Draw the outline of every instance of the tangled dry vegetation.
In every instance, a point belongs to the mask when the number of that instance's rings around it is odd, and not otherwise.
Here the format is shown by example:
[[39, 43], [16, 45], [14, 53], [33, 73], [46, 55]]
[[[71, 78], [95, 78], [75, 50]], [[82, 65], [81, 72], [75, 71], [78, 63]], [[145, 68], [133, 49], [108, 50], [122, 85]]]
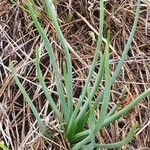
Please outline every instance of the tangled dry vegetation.
[[[0, 142], [3, 141], [13, 150], [27, 150], [32, 149], [36, 150], [57, 149], [68, 149], [69, 146], [61, 131], [52, 111], [45, 97], [40, 88], [35, 72], [35, 45], [40, 44], [42, 57], [41, 62], [42, 71], [44, 72], [45, 80], [47, 85], [52, 92], [59, 106], [59, 101], [57, 101], [57, 96], [53, 73], [51, 70], [51, 66], [48, 55], [40, 38], [37, 33], [29, 15], [24, 8], [25, 0], [20, 0], [18, 5], [13, 5], [9, 0], [0, 0]], [[87, 71], [92, 60], [95, 51], [97, 34], [98, 34], [98, 15], [99, 9], [97, 0], [64, 0], [66, 1], [59, 0], [56, 4], [58, 12], [62, 30], [67, 40], [70, 44], [70, 49], [73, 66], [73, 70], [74, 98], [78, 98], [81, 91], [84, 80], [87, 75]], [[112, 100], [110, 104], [111, 105], [116, 102], [120, 104], [120, 108], [124, 107], [127, 104], [134, 98], [150, 86], [150, 0], [143, 0], [141, 4], [141, 13], [136, 33], [128, 57], [124, 66], [112, 89]], [[135, 139], [121, 149], [126, 150], [143, 149], [144, 147], [148, 150], [150, 146], [150, 98], [148, 97], [128, 114], [117, 121], [108, 127], [104, 128], [102, 132], [97, 135], [97, 140], [101, 142], [109, 143], [113, 141], [117, 141], [126, 135], [132, 123], [136, 121], [139, 123], [140, 127], [136, 133]], [[134, 19], [135, 7], [135, 0], [107, 0], [105, 13], [106, 15], [105, 30], [110, 29], [111, 32], [110, 59], [112, 71], [118, 62], [124, 46], [126, 42]], [[25, 101], [21, 93], [15, 83], [9, 69], [9, 62], [11, 61], [15, 64], [15, 68], [25, 88], [32, 98], [42, 117], [51, 131], [54, 133], [55, 141], [43, 138], [35, 124], [35, 120], [29, 107]], [[37, 4], [41, 21], [44, 25], [44, 28], [52, 43], [59, 66], [59, 70], [61, 74], [64, 55], [60, 45], [57, 39], [55, 30], [43, 10], [42, 1]], [[102, 86], [101, 84], [99, 91], [101, 90]]]

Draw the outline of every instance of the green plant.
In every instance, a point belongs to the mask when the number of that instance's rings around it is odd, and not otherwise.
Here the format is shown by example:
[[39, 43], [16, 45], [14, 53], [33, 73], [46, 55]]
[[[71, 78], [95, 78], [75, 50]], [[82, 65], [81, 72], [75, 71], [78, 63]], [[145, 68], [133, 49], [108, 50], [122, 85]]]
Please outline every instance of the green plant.
[[0, 143], [0, 149], [4, 150], [8, 150], [8, 148], [2, 143]]
[[[32, 18], [37, 30], [43, 41], [47, 50], [53, 68], [57, 90], [60, 102], [61, 102], [61, 110], [59, 110], [46, 85], [40, 67], [40, 61], [38, 45], [36, 48], [36, 70], [39, 81], [42, 88], [48, 101], [64, 131], [66, 137], [70, 143], [72, 150], [84, 149], [105, 148], [116, 148], [128, 143], [132, 139], [137, 128], [137, 125], [133, 126], [125, 139], [119, 142], [107, 144], [97, 144], [95, 141], [96, 134], [105, 126], [109, 125], [123, 115], [127, 113], [144, 98], [150, 95], [150, 89], [147, 90], [140, 95], [124, 108], [116, 113], [115, 111], [117, 107], [116, 104], [109, 113], [108, 111], [108, 107], [110, 99], [111, 93], [110, 94], [111, 87], [119, 73], [123, 65], [130, 47], [136, 28], [139, 16], [140, 8], [140, 0], [137, 1], [136, 15], [134, 22], [128, 41], [126, 45], [119, 63], [112, 75], [110, 75], [109, 60], [109, 49], [110, 33], [108, 32], [106, 45], [105, 46], [104, 54], [100, 54], [99, 49], [100, 51], [102, 40], [103, 35], [104, 13], [104, 0], [100, 0], [100, 25], [99, 33], [96, 50], [92, 64], [89, 70], [89, 73], [84, 86], [82, 92], [74, 108], [73, 105], [73, 100], [72, 67], [70, 55], [67, 42], [63, 35], [59, 24], [57, 20], [57, 14], [54, 6], [51, 0], [45, 0], [45, 6], [46, 12], [48, 16], [52, 21], [57, 33], [57, 35], [64, 50], [65, 57], [66, 61], [63, 66], [64, 78], [64, 83], [59, 80], [60, 76], [57, 69], [56, 59], [50, 42], [46, 34], [42, 28], [37, 18], [37, 14], [33, 8], [34, 3], [28, 0], [27, 5], [28, 10]], [[51, 137], [49, 132], [45, 125], [42, 121], [32, 101], [25, 90], [18, 78], [12, 64], [10, 64], [10, 67], [15, 80], [25, 98], [34, 114], [41, 131], [44, 135], [50, 138]], [[95, 67], [100, 58], [100, 66], [94, 84], [92, 88], [89, 87]], [[95, 100], [94, 96], [103, 77], [105, 80], [105, 86], [103, 90]], [[99, 116], [97, 119], [95, 112], [100, 101], [102, 101], [102, 105], [99, 107], [100, 111]], [[64, 91], [63, 86], [66, 88], [66, 92]]]

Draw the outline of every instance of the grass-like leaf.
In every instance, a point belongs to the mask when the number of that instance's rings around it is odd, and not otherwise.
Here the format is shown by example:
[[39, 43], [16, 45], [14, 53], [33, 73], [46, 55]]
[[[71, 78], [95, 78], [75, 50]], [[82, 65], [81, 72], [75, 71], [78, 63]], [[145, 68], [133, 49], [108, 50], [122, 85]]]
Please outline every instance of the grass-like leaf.
[[4, 150], [8, 150], [8, 148], [2, 143], [0, 143], [0, 149]]
[[127, 144], [132, 140], [136, 130], [137, 130], [138, 125], [134, 125], [131, 129], [127, 136], [128, 137], [126, 137], [121, 141], [113, 143], [107, 144], [97, 144], [96, 143], [95, 148], [103, 148], [108, 149], [119, 148], [123, 145]]
[[89, 132], [90, 140], [90, 144], [87, 145], [89, 149], [94, 149], [95, 145], [95, 130], [96, 124], [95, 111], [94, 107], [91, 103], [90, 107], [90, 111], [89, 122]]
[[140, 101], [148, 96], [149, 98], [150, 94], [150, 89], [149, 89], [145, 91], [136, 98], [133, 100], [126, 106], [121, 110], [117, 112], [109, 117], [105, 119], [103, 126], [105, 126], [111, 123], [116, 120], [120, 117], [128, 113], [131, 109], [137, 105]]
[[[36, 6], [33, 1], [28, 0], [28, 10], [33, 20], [35, 26], [44, 43], [51, 61], [52, 66], [54, 73], [57, 90], [58, 94], [61, 104], [62, 112], [58, 109], [44, 81], [44, 77], [40, 68], [40, 62], [39, 51], [36, 46], [36, 69], [40, 84], [44, 92], [44, 93], [60, 123], [66, 124], [62, 128], [67, 139], [70, 143], [72, 150], [86, 149], [105, 148], [118, 148], [125, 144], [129, 143], [129, 142], [133, 137], [137, 127], [135, 126], [132, 128], [126, 138], [119, 142], [107, 144], [96, 144], [95, 138], [98, 131], [104, 127], [110, 124], [119, 118], [127, 113], [144, 98], [150, 95], [150, 89], [147, 90], [140, 95], [136, 98], [130, 103], [121, 110], [115, 113], [117, 106], [116, 104], [107, 114], [111, 91], [111, 87], [118, 75], [123, 65], [129, 51], [137, 25], [138, 20], [140, 12], [140, 0], [137, 0], [137, 4], [136, 13], [132, 29], [126, 45], [124, 49], [123, 53], [117, 66], [115, 70], [110, 77], [109, 58], [109, 52], [110, 32], [107, 36], [107, 41], [105, 47], [104, 55], [100, 54], [101, 43], [102, 45], [104, 18], [104, 0], [100, 0], [100, 7], [99, 32], [96, 50], [95, 53], [92, 64], [90, 67], [88, 75], [84, 86], [81, 94], [73, 109], [73, 88], [72, 69], [71, 56], [69, 51], [68, 44], [61, 30], [57, 17], [57, 13], [52, 0], [48, 0], [42, 1], [45, 9], [48, 16], [51, 20], [56, 30], [57, 36], [61, 44], [64, 51], [65, 56], [65, 60], [63, 64], [63, 73], [64, 83], [60, 80], [60, 76], [58, 72], [58, 67], [56, 62], [56, 58], [51, 44], [47, 36], [38, 20], [38, 13], [33, 9], [32, 4]], [[20, 82], [11, 63], [10, 67], [15, 80], [22, 93], [29, 105], [32, 111], [35, 116], [40, 129], [43, 134], [49, 134], [44, 123], [42, 121], [32, 101], [26, 92], [24, 88]], [[93, 85], [89, 89], [89, 86], [93, 78], [93, 74], [97, 63], [100, 57], [100, 67], [98, 71], [97, 76]], [[98, 89], [102, 78], [105, 78], [105, 84], [104, 88], [100, 94], [97, 98], [94, 97], [95, 93]], [[101, 100], [102, 102], [100, 109], [99, 115], [97, 118], [95, 115], [95, 111], [98, 107]]]
[[[137, 25], [140, 12], [140, 0], [137, 0], [136, 14], [135, 17], [132, 29], [130, 33], [129, 39], [128, 40], [127, 45], [126, 45], [121, 58], [117, 67], [111, 78], [111, 86], [114, 82], [114, 81], [118, 75], [120, 71], [127, 56], [131, 43], [133, 39], [133, 35], [134, 36]], [[96, 99], [94, 103], [94, 107], [96, 108], [99, 103], [99, 102], [103, 100], [104, 93], [104, 89]], [[85, 103], [82, 109], [84, 109], [83, 113], [84, 111], [85, 112], [88, 108], [88, 101], [86, 102]], [[84, 113], [81, 114], [80, 112], [80, 118], [83, 118], [85, 114]], [[89, 114], [88, 111], [87, 114]], [[79, 121], [79, 118], [78, 119]]]
[[50, 105], [54, 111], [55, 114], [60, 122], [60, 123], [64, 123], [63, 118], [56, 105], [52, 97], [51, 96], [51, 95], [46, 85], [41, 71], [39, 63], [40, 62], [39, 55], [39, 50], [37, 46], [36, 49], [36, 69], [37, 73], [40, 83], [41, 86], [48, 101], [49, 101]]
[[[131, 44], [133, 40], [134, 35], [136, 30], [137, 25], [140, 14], [140, 0], [137, 0], [137, 5], [136, 9], [134, 22], [132, 28], [132, 29], [130, 33], [130, 35], [128, 39], [127, 43], [125, 47], [121, 58], [118, 65], [117, 65], [116, 69], [113, 74], [111, 78], [111, 85], [113, 84], [121, 69], [123, 65], [126, 58], [127, 58], [128, 52], [130, 48]], [[96, 107], [99, 102], [100, 101], [102, 100], [103, 96], [103, 91], [98, 97], [95, 102], [95, 105]]]
[[104, 95], [101, 108], [100, 110], [99, 117], [96, 129], [97, 131], [100, 130], [106, 117], [108, 106], [110, 98], [110, 92], [111, 88], [110, 79], [110, 75], [109, 60], [109, 49], [110, 37], [110, 33], [108, 32], [107, 38], [107, 42], [106, 44], [104, 56], [105, 56], [105, 62], [104, 66], [105, 72], [105, 84]]
[[57, 13], [53, 3], [51, 0], [46, 0], [47, 12], [49, 17], [50, 17], [57, 32], [57, 35], [61, 43], [65, 53], [66, 62], [67, 66], [67, 71], [65, 72], [69, 75], [67, 75], [68, 78], [67, 79], [68, 81], [66, 82], [67, 86], [66, 85], [67, 90], [67, 94], [68, 110], [68, 120], [69, 120], [72, 114], [73, 108], [73, 102], [72, 104], [73, 98], [73, 87], [72, 82], [73, 84], [72, 77], [72, 68], [71, 59], [69, 51], [67, 44], [67, 42], [60, 28], [60, 25], [58, 24], [57, 17]]
[[28, 2], [28, 7], [30, 14], [37, 29], [39, 33], [42, 38], [44, 43], [49, 55], [51, 63], [52, 63], [52, 68], [53, 66], [55, 76], [55, 80], [56, 84], [59, 97], [60, 101], [61, 101], [61, 105], [65, 116], [65, 120], [67, 120], [68, 116], [68, 109], [64, 93], [62, 86], [62, 84], [60, 80], [60, 77], [58, 72], [58, 68], [56, 63], [56, 59], [52, 48], [51, 43], [50, 43], [48, 38], [45, 33], [40, 24], [38, 21], [36, 14], [35, 14], [31, 4], [29, 0]]
[[79, 100], [75, 108], [75, 110], [74, 110], [69, 123], [68, 128], [66, 133], [68, 137], [70, 136], [72, 128], [71, 129], [73, 122], [74, 124], [74, 121], [78, 112], [80, 109], [80, 107], [84, 99], [87, 92], [87, 88], [89, 83], [91, 80], [96, 64], [98, 59], [100, 55], [99, 51], [101, 46], [103, 36], [103, 32], [104, 16], [104, 0], [101, 0], [100, 3], [100, 24], [99, 22], [100, 26], [99, 33], [97, 44], [96, 50], [92, 64], [90, 68], [88, 76], [86, 80], [85, 86], [83, 88], [82, 93], [79, 98]]
[[10, 62], [10, 68], [12, 72], [14, 79], [17, 85], [22, 93], [24, 97], [31, 109], [34, 115], [39, 126], [42, 133], [47, 136], [50, 137], [49, 132], [48, 134], [47, 129], [44, 123], [43, 123], [41, 118], [40, 117], [38, 112], [37, 111], [37, 110], [34, 105], [32, 101], [26, 92], [26, 91], [19, 80], [16, 73], [14, 68], [12, 64]]
[[78, 121], [82, 118], [83, 114], [85, 114], [87, 110], [87, 106], [88, 106], [90, 101], [92, 100], [97, 89], [98, 88], [103, 76], [104, 70], [104, 56], [101, 57], [100, 67], [98, 71], [98, 73], [93, 86], [89, 93], [89, 95], [87, 101], [85, 106], [84, 104], [84, 108], [83, 106], [81, 110], [79, 113], [76, 118], [76, 122], [80, 122]]

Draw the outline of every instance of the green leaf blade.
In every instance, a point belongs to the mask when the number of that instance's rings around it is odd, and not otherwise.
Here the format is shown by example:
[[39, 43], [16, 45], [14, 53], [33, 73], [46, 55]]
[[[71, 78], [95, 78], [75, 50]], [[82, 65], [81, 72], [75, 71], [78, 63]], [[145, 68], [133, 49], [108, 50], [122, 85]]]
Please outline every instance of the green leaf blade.
[[44, 123], [43, 123], [41, 118], [40, 117], [38, 112], [37, 111], [37, 110], [34, 105], [32, 101], [25, 90], [18, 78], [14, 68], [12, 64], [10, 62], [10, 68], [12, 72], [14, 79], [16, 83], [23, 95], [28, 104], [32, 111], [36, 119], [42, 133], [45, 134], [50, 135], [47, 133], [47, 129]]

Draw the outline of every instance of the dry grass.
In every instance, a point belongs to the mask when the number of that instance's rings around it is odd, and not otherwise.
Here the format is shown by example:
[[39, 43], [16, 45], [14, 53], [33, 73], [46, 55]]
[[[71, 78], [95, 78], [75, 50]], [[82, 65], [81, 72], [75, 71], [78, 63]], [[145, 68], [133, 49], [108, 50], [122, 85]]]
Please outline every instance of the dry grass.
[[[30, 17], [26, 11], [22, 9], [25, 0], [20, 0], [20, 7], [14, 5], [7, 0], [0, 0], [0, 141], [4, 141], [12, 150], [29, 150], [64, 149], [68, 149], [69, 145], [65, 139], [55, 118], [53, 112], [50, 108], [41, 90], [35, 74], [35, 67], [34, 65], [35, 53], [34, 49], [36, 44], [40, 45], [42, 57], [41, 62], [42, 69], [44, 73], [46, 82], [53, 94], [59, 106], [59, 101], [57, 101], [57, 94], [55, 91], [55, 86], [53, 74], [49, 60], [49, 58], [39, 37], [31, 21]], [[57, 6], [62, 29], [65, 36], [70, 45], [73, 66], [74, 88], [74, 97], [78, 98], [85, 78], [87, 74], [87, 70], [92, 60], [95, 51], [96, 43], [93, 39], [97, 36], [98, 28], [98, 0], [90, 0], [87, 4], [86, 0], [78, 1], [70, 0], [68, 1], [58, 1]], [[136, 34], [126, 62], [120, 73], [120, 75], [115, 82], [112, 93], [112, 99], [110, 106], [119, 99], [120, 107], [123, 107], [131, 101], [135, 97], [150, 86], [150, 4], [150, 0], [142, 0], [141, 9], [141, 14]], [[134, 109], [125, 117], [120, 119], [107, 128], [105, 128], [97, 137], [97, 141], [102, 142], [109, 143], [113, 141], [117, 141], [126, 135], [131, 125], [136, 121], [140, 124], [140, 127], [136, 133], [135, 139], [129, 144], [123, 147], [122, 150], [133, 150], [137, 149], [142, 150], [142, 148], [147, 147], [146, 150], [148, 150], [150, 146], [150, 98], [147, 98]], [[113, 70], [118, 62], [124, 46], [130, 32], [134, 17], [135, 0], [107, 0], [106, 5], [106, 25], [105, 30], [110, 29], [111, 31], [111, 43], [110, 47], [111, 51], [111, 68]], [[8, 66], [10, 61], [13, 61], [18, 74], [22, 80], [24, 86], [32, 98], [42, 117], [53, 133], [55, 141], [53, 141], [43, 138], [38, 129], [31, 111], [15, 83], [13, 79]], [[44, 25], [45, 31], [51, 40], [59, 66], [59, 70], [61, 74], [62, 65], [64, 58], [63, 52], [58, 42], [55, 30], [43, 11], [42, 5], [38, 4], [38, 9], [40, 13], [41, 21]], [[119, 94], [124, 90], [126, 91], [122, 98]], [[89, 30], [93, 35], [89, 34]]]

